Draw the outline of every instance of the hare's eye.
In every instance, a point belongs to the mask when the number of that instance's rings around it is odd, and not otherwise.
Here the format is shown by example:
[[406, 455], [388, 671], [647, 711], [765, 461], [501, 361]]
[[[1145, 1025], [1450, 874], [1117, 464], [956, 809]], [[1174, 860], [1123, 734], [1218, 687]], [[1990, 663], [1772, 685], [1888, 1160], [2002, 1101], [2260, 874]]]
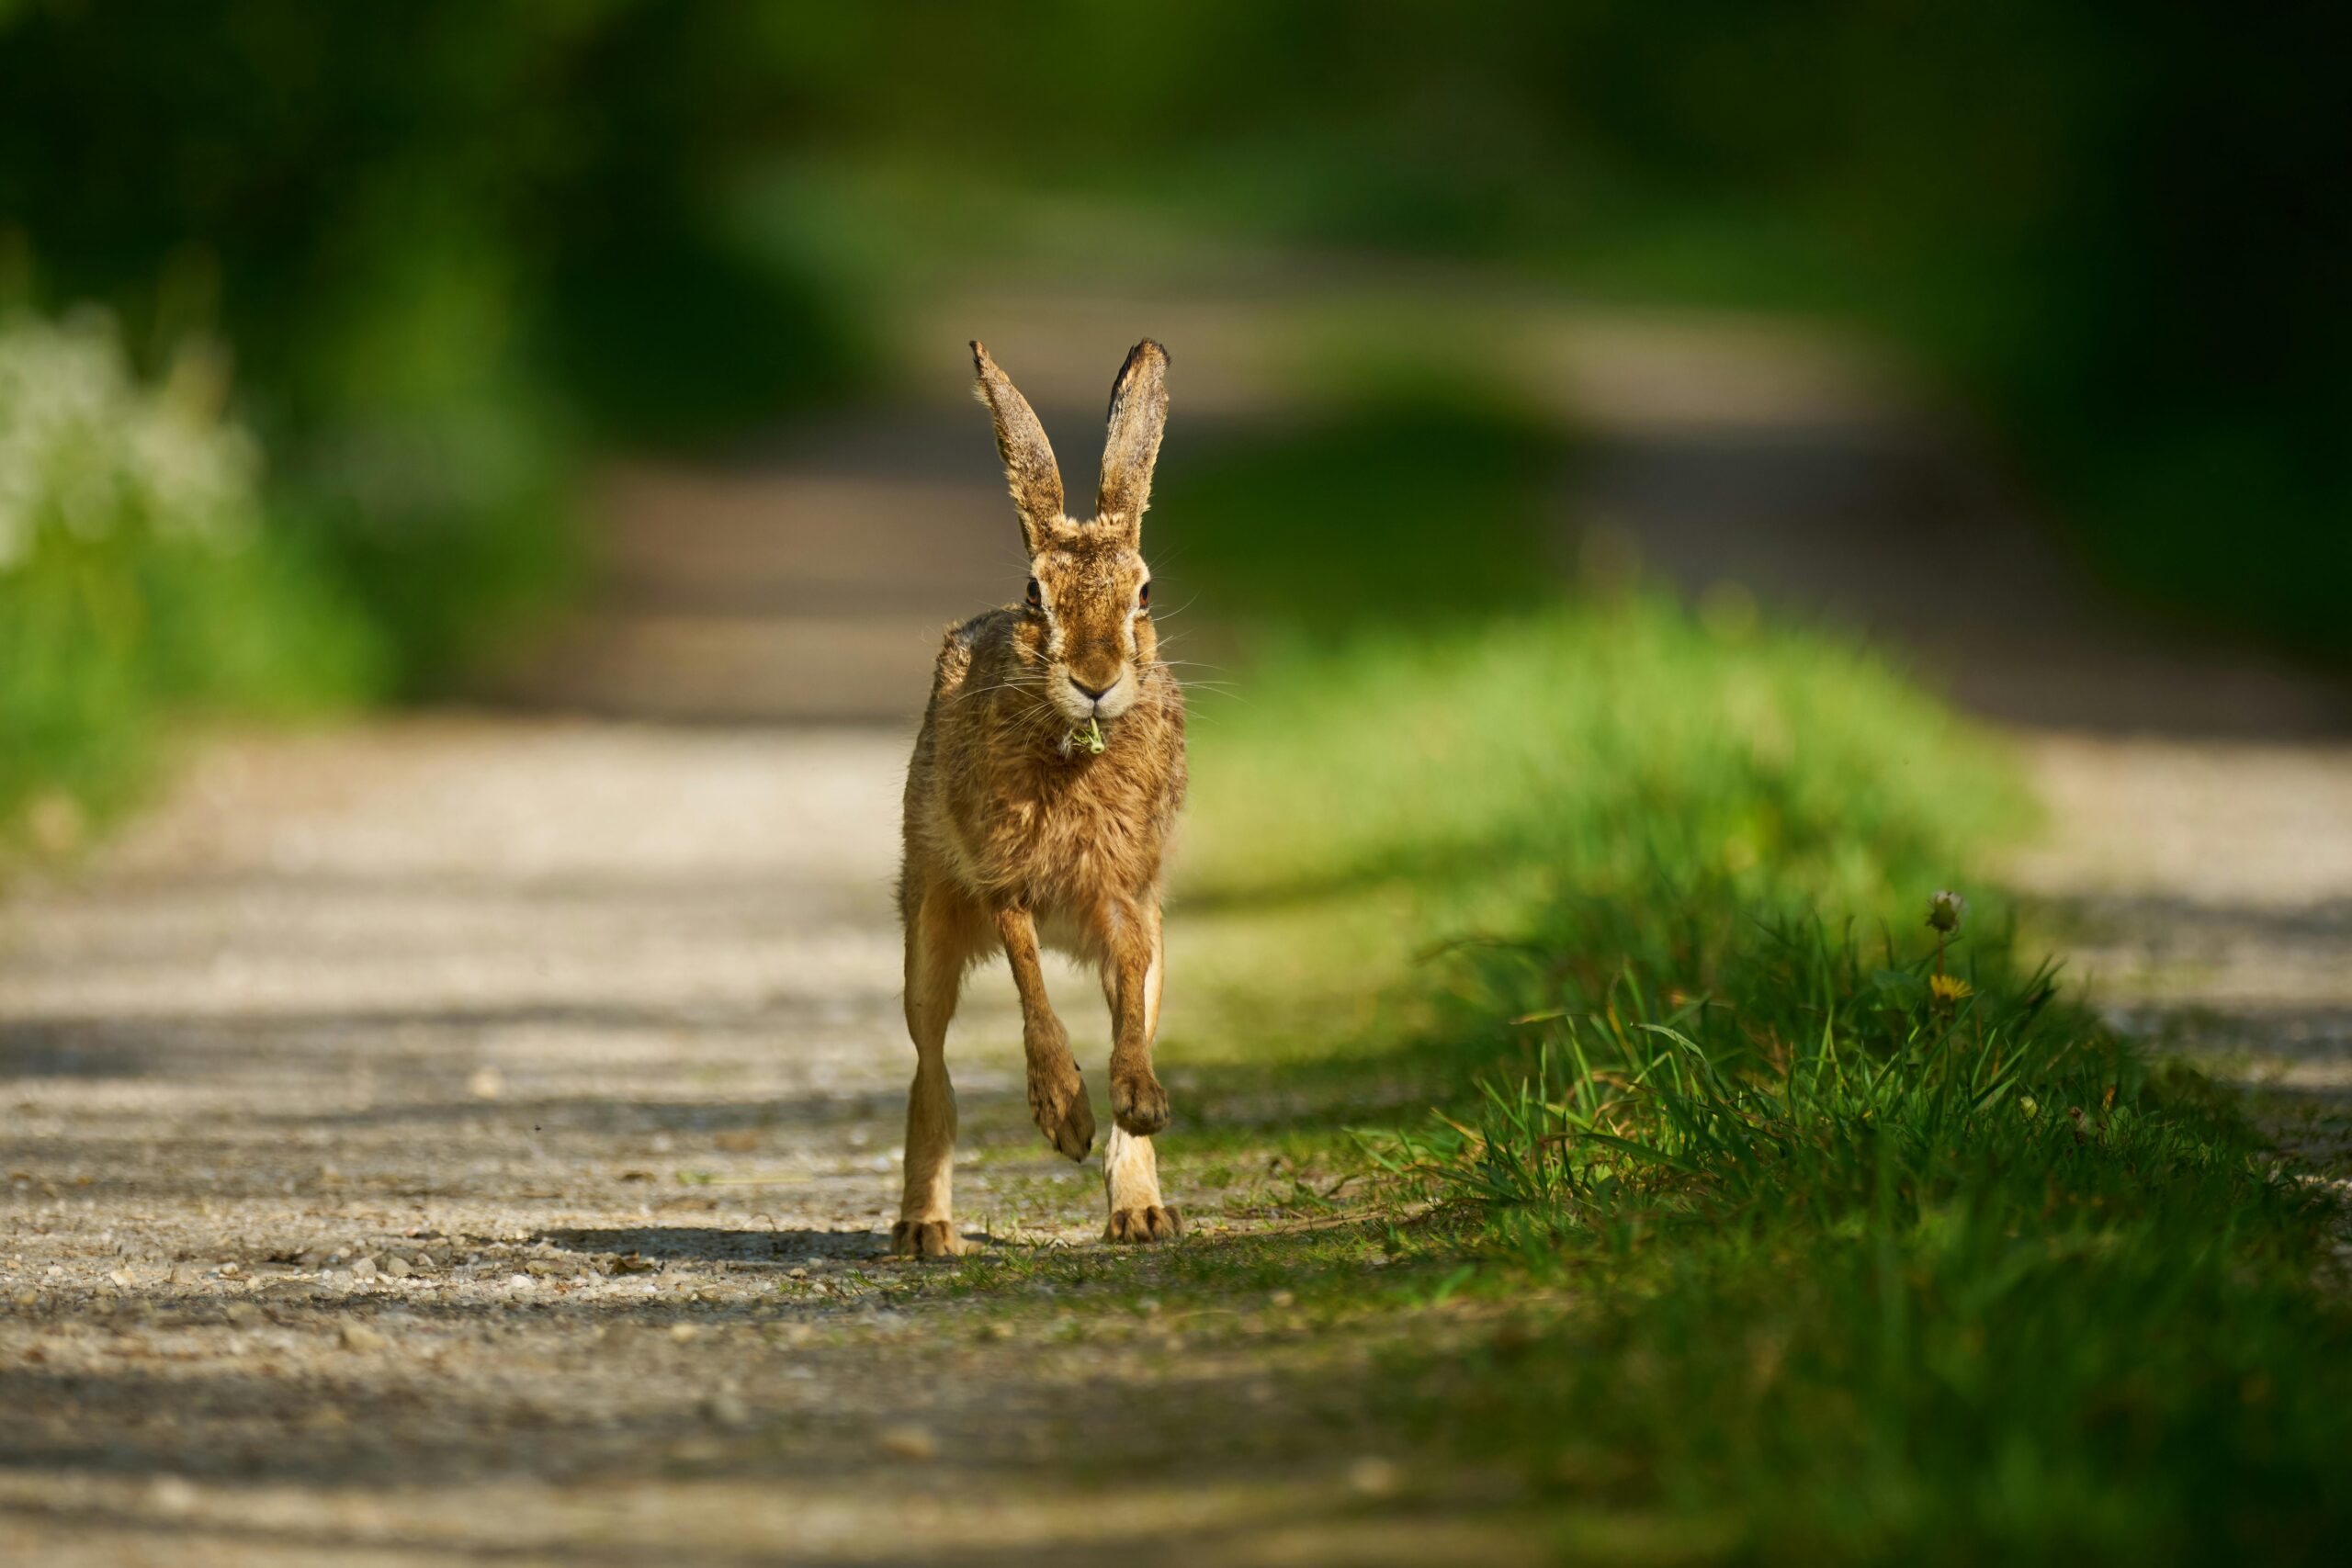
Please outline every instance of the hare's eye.
[[1042, 596], [1040, 583], [1034, 577], [1028, 580], [1026, 586], [1026, 602], [1033, 608], [1042, 608]]
[[1146, 581], [1139, 587], [1136, 602], [1138, 608], [1148, 608], [1149, 604], [1151, 592], [1149, 581]]

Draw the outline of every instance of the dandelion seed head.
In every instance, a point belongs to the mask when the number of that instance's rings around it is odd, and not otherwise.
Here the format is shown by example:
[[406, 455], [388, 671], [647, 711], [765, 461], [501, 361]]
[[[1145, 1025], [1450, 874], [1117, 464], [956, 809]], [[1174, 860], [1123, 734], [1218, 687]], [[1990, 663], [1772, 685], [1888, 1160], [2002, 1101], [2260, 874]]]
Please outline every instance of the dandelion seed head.
[[1931, 895], [1927, 923], [1934, 930], [1948, 934], [1957, 931], [1967, 910], [1967, 901], [1960, 893], [1949, 890], [1939, 890]]

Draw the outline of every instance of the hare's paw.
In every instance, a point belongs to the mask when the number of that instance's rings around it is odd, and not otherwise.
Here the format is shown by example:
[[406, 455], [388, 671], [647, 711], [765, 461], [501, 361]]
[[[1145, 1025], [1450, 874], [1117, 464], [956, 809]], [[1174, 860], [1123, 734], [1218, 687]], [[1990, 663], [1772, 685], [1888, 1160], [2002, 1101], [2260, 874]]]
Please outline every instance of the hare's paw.
[[1163, 1131], [1170, 1116], [1166, 1092], [1155, 1077], [1147, 1070], [1140, 1074], [1129, 1076], [1114, 1074], [1112, 1085], [1112, 1103], [1117, 1126], [1133, 1135], [1147, 1137]]
[[894, 1225], [892, 1239], [893, 1255], [928, 1259], [960, 1256], [970, 1250], [970, 1246], [956, 1232], [950, 1219], [902, 1219]]
[[1095, 1131], [1091, 1108], [1081, 1074], [1066, 1057], [1060, 1064], [1031, 1066], [1027, 1079], [1028, 1096], [1034, 1122], [1050, 1145], [1072, 1161], [1083, 1160], [1091, 1151]]
[[1183, 1226], [1179, 1211], [1174, 1206], [1151, 1205], [1113, 1210], [1103, 1236], [1107, 1242], [1142, 1245], [1174, 1239], [1182, 1234]]

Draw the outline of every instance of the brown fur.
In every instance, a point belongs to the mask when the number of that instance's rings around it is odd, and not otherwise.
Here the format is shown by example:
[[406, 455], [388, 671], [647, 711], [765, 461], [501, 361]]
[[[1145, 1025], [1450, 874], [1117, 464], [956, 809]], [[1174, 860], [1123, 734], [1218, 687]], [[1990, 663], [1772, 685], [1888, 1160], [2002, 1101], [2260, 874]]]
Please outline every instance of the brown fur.
[[[906, 930], [906, 1012], [919, 1060], [910, 1099], [905, 1191], [895, 1249], [929, 1258], [964, 1250], [953, 1222], [950, 1179], [956, 1117], [943, 1048], [967, 968], [1001, 950], [1008, 959], [1022, 1008], [1030, 1109], [1047, 1142], [1074, 1160], [1091, 1152], [1095, 1124], [1083, 1080], [1045, 989], [1039, 952], [1052, 946], [1096, 965], [1112, 1014], [1111, 1094], [1116, 1127], [1104, 1152], [1110, 1239], [1152, 1241], [1178, 1234], [1182, 1221], [1160, 1199], [1150, 1137], [1167, 1122], [1167, 1098], [1151, 1068], [1161, 980], [1162, 858], [1185, 790], [1184, 712], [1180, 686], [1159, 657], [1151, 615], [1137, 603], [1149, 574], [1139, 552], [1140, 528], [1166, 414], [1165, 352], [1148, 339], [1130, 353], [1113, 390], [1097, 518], [1079, 523], [1063, 514], [1060, 472], [1034, 411], [978, 344], [972, 344], [979, 397], [989, 407], [1036, 589], [1031, 602], [987, 612], [948, 632], [908, 776], [899, 899]], [[1091, 718], [1102, 726], [1101, 755], [1073, 739]]]

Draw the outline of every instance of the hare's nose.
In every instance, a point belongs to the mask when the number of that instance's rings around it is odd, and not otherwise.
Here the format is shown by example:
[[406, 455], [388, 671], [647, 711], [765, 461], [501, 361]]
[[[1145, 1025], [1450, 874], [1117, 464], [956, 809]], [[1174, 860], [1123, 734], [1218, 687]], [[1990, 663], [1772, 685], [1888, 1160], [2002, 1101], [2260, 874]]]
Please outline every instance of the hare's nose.
[[1099, 688], [1089, 685], [1073, 676], [1070, 682], [1075, 690], [1091, 701], [1099, 702], [1116, 683], [1115, 680]]

